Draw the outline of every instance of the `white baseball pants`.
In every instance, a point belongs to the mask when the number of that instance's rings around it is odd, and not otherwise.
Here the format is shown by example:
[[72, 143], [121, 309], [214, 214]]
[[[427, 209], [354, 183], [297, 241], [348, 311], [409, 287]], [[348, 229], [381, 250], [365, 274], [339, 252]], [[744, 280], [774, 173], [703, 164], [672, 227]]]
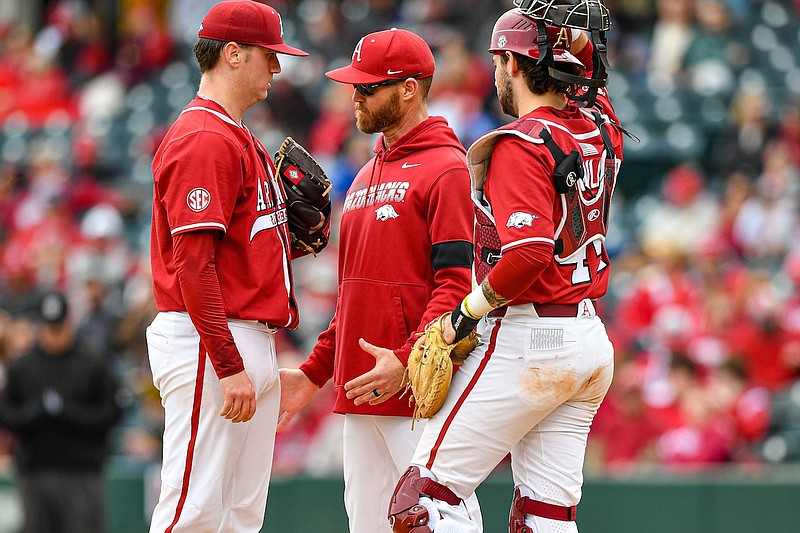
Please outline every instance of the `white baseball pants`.
[[389, 504], [396, 484], [410, 462], [426, 421], [419, 420], [412, 431], [410, 417], [399, 417], [346, 414], [343, 429], [343, 457], [345, 488], [345, 505], [349, 520], [350, 533], [392, 533], [387, 517]]
[[163, 449], [160, 496], [151, 521], [150, 533], [256, 533], [262, 528], [272, 463], [280, 394], [273, 329], [257, 322], [230, 320], [229, 326], [257, 395], [256, 413], [249, 422], [235, 424], [219, 416], [224, 400], [219, 381], [206, 353], [200, 350], [200, 338], [186, 313], [168, 312], [158, 314], [147, 330], [148, 351], [154, 384], [160, 392], [166, 416]]
[[[503, 318], [486, 318], [482, 323], [482, 343], [467, 359], [455, 376], [447, 399], [441, 410], [426, 425], [412, 463], [429, 469], [439, 481], [463, 498], [473, 495], [476, 488], [511, 451], [514, 484], [530, 487], [534, 499], [561, 506], [572, 506], [580, 502], [583, 479], [582, 471], [588, 434], [593, 418], [611, 383], [613, 372], [613, 349], [601, 320], [596, 315], [591, 302], [587, 301], [576, 318], [539, 318], [531, 305], [509, 307]], [[576, 522], [557, 521], [538, 517], [528, 517], [536, 533], [577, 533]], [[457, 511], [453, 516], [452, 524], [442, 521], [442, 530], [463, 533], [478, 533], [484, 531], [481, 524]], [[436, 505], [447, 513], [447, 504], [437, 501]], [[510, 505], [514, 487], [508, 487]]]

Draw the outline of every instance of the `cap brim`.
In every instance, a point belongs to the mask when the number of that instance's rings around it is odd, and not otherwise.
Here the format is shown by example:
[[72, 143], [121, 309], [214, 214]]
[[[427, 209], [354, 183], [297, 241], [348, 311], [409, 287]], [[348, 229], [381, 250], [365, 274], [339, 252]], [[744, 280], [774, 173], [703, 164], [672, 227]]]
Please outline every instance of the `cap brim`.
[[[585, 68], [585, 65], [575, 56], [566, 50], [560, 49], [555, 49], [553, 52], [553, 62], [568, 63], [576, 64]], [[508, 50], [504, 48], [496, 47], [491, 47], [487, 50], [493, 54], [503, 53], [505, 51], [511, 51], [517, 53], [521, 52], [513, 50]], [[538, 53], [538, 49], [530, 49], [528, 56], [535, 58], [534, 53]]]
[[553, 54], [553, 58], [554, 62], [569, 63], [576, 64], [580, 66], [585, 68], [585, 65], [575, 56], [569, 52], [565, 50], [554, 50]]
[[261, 45], [262, 47], [273, 51], [279, 53], [295, 56], [303, 57], [309, 55], [309, 53], [298, 48], [293, 47], [284, 43], [284, 44], [265, 45]]
[[337, 82], [349, 84], [365, 84], [378, 83], [386, 80], [390, 78], [376, 76], [372, 74], [366, 73], [349, 65], [344, 67], [343, 67], [326, 72], [325, 75], [330, 79]]

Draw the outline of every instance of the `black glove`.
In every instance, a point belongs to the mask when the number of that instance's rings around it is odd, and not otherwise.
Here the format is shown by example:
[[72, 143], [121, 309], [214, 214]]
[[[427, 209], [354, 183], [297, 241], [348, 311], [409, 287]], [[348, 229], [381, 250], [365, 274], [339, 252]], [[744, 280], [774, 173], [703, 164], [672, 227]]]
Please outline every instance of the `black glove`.
[[333, 188], [322, 168], [304, 148], [290, 137], [287, 137], [275, 155], [275, 167], [283, 185], [287, 203], [288, 220], [292, 246], [315, 255], [327, 246], [330, 233], [331, 202], [329, 192]]

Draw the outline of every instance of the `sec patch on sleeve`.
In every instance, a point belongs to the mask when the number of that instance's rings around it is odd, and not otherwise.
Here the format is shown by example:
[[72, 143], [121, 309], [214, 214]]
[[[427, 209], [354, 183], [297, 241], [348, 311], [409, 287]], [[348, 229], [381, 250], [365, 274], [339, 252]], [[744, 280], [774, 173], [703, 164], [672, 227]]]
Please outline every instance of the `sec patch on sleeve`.
[[210, 205], [211, 199], [211, 194], [205, 188], [199, 187], [191, 190], [187, 195], [186, 201], [187, 205], [192, 211], [197, 212], [203, 211]]

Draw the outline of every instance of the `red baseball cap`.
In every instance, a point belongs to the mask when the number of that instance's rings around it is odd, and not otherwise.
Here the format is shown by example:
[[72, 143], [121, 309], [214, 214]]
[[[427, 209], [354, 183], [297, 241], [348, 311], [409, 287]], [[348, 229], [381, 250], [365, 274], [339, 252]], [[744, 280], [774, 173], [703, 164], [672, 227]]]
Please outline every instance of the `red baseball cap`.
[[407, 30], [394, 28], [365, 35], [356, 45], [350, 65], [329, 71], [325, 75], [334, 81], [351, 84], [371, 84], [393, 79], [401, 79], [414, 76], [424, 78], [432, 76], [435, 69], [434, 57], [429, 46], [422, 38]]
[[226, 0], [213, 5], [202, 21], [197, 37], [229, 42], [254, 45], [280, 53], [296, 56], [308, 56], [307, 52], [284, 43], [283, 36], [283, 27], [280, 15], [274, 8], [255, 0]]

